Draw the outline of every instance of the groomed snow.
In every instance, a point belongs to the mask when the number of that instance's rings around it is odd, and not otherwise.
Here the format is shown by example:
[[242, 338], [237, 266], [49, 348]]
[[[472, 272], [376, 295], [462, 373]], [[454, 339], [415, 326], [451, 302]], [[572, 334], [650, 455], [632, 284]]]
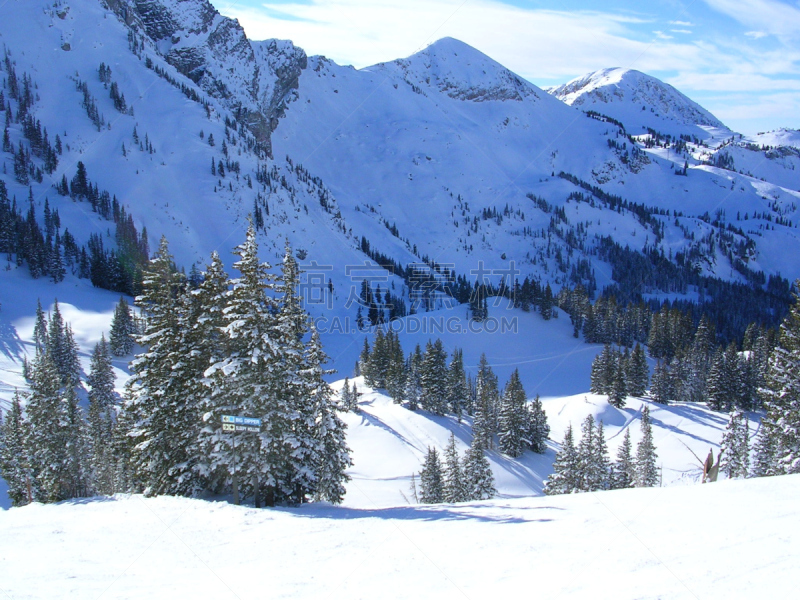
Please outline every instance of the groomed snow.
[[164, 497], [151, 499], [135, 496], [31, 506], [0, 513], [0, 585], [5, 595], [16, 599], [37, 598], [373, 598], [502, 598], [511, 597], [625, 599], [789, 598], [800, 574], [800, 519], [796, 519], [799, 476], [785, 477], [670, 488], [625, 490], [568, 496], [489, 501], [475, 504], [353, 509], [320, 505], [294, 509], [260, 510], [198, 500]]

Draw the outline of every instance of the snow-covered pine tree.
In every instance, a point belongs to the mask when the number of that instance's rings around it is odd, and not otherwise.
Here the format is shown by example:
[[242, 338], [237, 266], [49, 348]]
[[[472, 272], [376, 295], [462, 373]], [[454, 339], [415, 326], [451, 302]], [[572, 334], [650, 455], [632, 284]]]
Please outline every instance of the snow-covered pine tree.
[[441, 340], [437, 339], [434, 343], [428, 341], [422, 361], [420, 372], [420, 380], [422, 391], [421, 402], [422, 408], [438, 415], [443, 415], [447, 407], [447, 375], [446, 354]]
[[780, 473], [776, 456], [775, 439], [776, 437], [765, 425], [763, 417], [762, 422], [755, 439], [753, 465], [751, 473], [752, 477], [760, 477], [779, 475]]
[[177, 443], [177, 437], [184, 441], [188, 438], [180, 428], [193, 426], [194, 411], [185, 404], [183, 396], [187, 382], [176, 376], [174, 367], [183, 360], [181, 344], [181, 304], [179, 299], [184, 287], [184, 278], [175, 267], [166, 238], [162, 237], [157, 251], [144, 271], [141, 295], [135, 299], [146, 317], [144, 330], [137, 341], [146, 349], [131, 362], [132, 376], [128, 383], [124, 408], [130, 418], [124, 421], [133, 427], [129, 434], [136, 444], [131, 459], [136, 478], [143, 483], [145, 495], [153, 495], [175, 493], [188, 493], [188, 489], [176, 485], [174, 468], [182, 470], [189, 456], [189, 449]]
[[[759, 443], [761, 451], [766, 461], [766, 449], [774, 453], [773, 463], [768, 470], [758, 464], [756, 469], [771, 471], [777, 474], [791, 474], [800, 472], [800, 295], [795, 295], [795, 301], [780, 328], [779, 340], [771, 355], [766, 375], [766, 385], [761, 392], [766, 411], [762, 424], [763, 435], [770, 439]], [[800, 279], [794, 283], [796, 288], [800, 290]]]
[[530, 449], [534, 452], [541, 454], [545, 453], [546, 449], [546, 443], [550, 433], [550, 427], [547, 422], [547, 418], [541, 401], [538, 394], [529, 405], [527, 409], [526, 434], [527, 442]]
[[557, 453], [553, 465], [553, 473], [545, 482], [544, 493], [548, 495], [555, 495], [573, 493], [580, 489], [580, 468], [578, 454], [575, 446], [572, 425], [570, 424], [567, 429], [560, 449]]
[[642, 346], [638, 342], [634, 348], [627, 366], [627, 370], [625, 374], [625, 381], [628, 395], [638, 397], [643, 396], [647, 390], [649, 375], [646, 357]]
[[414, 351], [410, 354], [407, 363], [407, 368], [405, 392], [405, 396], [410, 410], [417, 410], [421, 402], [422, 390], [421, 382], [422, 354], [419, 344], [417, 344]]
[[227, 340], [223, 333], [225, 304], [228, 292], [228, 278], [218, 254], [214, 252], [206, 269], [196, 286], [185, 285], [178, 299], [177, 333], [175, 357], [172, 369], [173, 393], [180, 394], [181, 402], [175, 408], [174, 448], [179, 449], [183, 460], [171, 468], [171, 489], [166, 493], [190, 495], [205, 489], [216, 490], [224, 486], [225, 472], [214, 464], [214, 445], [222, 432], [212, 427], [212, 416], [219, 416], [219, 409], [210, 393], [204, 373], [214, 363], [227, 354]]
[[674, 400], [674, 388], [672, 379], [672, 375], [666, 363], [660, 360], [656, 365], [654, 369], [652, 380], [651, 394], [655, 402], [663, 404], [667, 404]]
[[625, 400], [627, 393], [625, 374], [626, 367], [629, 361], [627, 355], [621, 356], [617, 355], [616, 367], [608, 394], [608, 400], [611, 405], [617, 408], [623, 408], [625, 405]]
[[115, 494], [114, 480], [113, 433], [115, 417], [115, 406], [119, 402], [114, 387], [115, 377], [111, 360], [109, 346], [102, 334], [101, 341], [97, 343], [92, 354], [90, 372], [87, 381], [90, 388], [89, 393], [88, 429], [91, 449], [91, 460], [94, 482], [94, 492], [101, 494]]
[[588, 414], [581, 427], [582, 436], [577, 448], [579, 480], [577, 488], [581, 491], [595, 491], [609, 488], [609, 469], [606, 444], [604, 439], [602, 423], [596, 425], [593, 414]]
[[29, 425], [23, 415], [21, 401], [22, 395], [16, 390], [11, 403], [10, 410], [6, 412], [5, 418], [0, 424], [0, 474], [8, 486], [8, 496], [14, 506], [22, 506], [29, 502], [29, 488], [31, 481], [31, 471], [27, 440], [30, 432]]
[[353, 396], [349, 381], [349, 378], [345, 378], [344, 383], [340, 392], [339, 397], [339, 404], [340, 410], [347, 411], [351, 411], [356, 412], [353, 408]]
[[590, 392], [598, 394], [607, 394], [611, 388], [613, 381], [613, 375], [616, 371], [615, 367], [616, 363], [614, 354], [609, 344], [606, 344], [601, 352], [594, 359], [591, 367], [590, 378]]
[[364, 342], [358, 363], [358, 371], [360, 375], [364, 377], [365, 383], [370, 386], [369, 382], [373, 381], [373, 377], [371, 361], [372, 352], [367, 335], [366, 337], [365, 335]]
[[603, 490], [610, 489], [611, 485], [611, 468], [608, 456], [607, 446], [604, 433], [604, 423], [600, 421], [596, 428], [592, 453], [591, 470], [587, 480], [591, 481], [594, 490]]
[[88, 490], [88, 482], [85, 478], [89, 466], [81, 462], [88, 457], [85, 452], [85, 426], [82, 420], [73, 386], [62, 386], [61, 376], [51, 354], [44, 353], [34, 361], [31, 376], [31, 392], [25, 409], [30, 430], [26, 442], [31, 468], [34, 499], [44, 502], [54, 502], [85, 494]]
[[133, 351], [135, 330], [133, 319], [129, 306], [124, 297], [120, 297], [120, 302], [116, 305], [112, 321], [109, 342], [112, 355], [119, 357], [128, 355]]
[[466, 494], [467, 501], [480, 500], [484, 500], [493, 498], [497, 492], [494, 486], [494, 479], [490, 464], [485, 454], [485, 450], [478, 438], [473, 437], [472, 443], [464, 456], [463, 466]]
[[643, 406], [641, 414], [641, 425], [642, 437], [637, 447], [635, 465], [635, 475], [634, 482], [636, 487], [654, 487], [658, 485], [659, 481], [658, 470], [656, 464], [657, 456], [654, 444], [650, 419], [650, 412], [648, 406]]
[[328, 359], [323, 350], [318, 332], [311, 323], [311, 338], [306, 348], [304, 377], [306, 382], [306, 389], [311, 398], [312, 412], [312, 435], [317, 444], [313, 462], [315, 488], [312, 493], [314, 498], [336, 504], [341, 503], [346, 492], [344, 485], [350, 478], [346, 471], [352, 464], [349, 448], [346, 443], [346, 425], [337, 415], [332, 390], [323, 377], [333, 372], [323, 369]]
[[425, 504], [434, 504], [443, 502], [443, 478], [441, 462], [437, 451], [435, 447], [428, 447], [426, 456], [420, 472], [419, 501]]
[[386, 338], [386, 348], [388, 356], [386, 378], [386, 388], [388, 393], [395, 403], [400, 404], [404, 401], [406, 380], [406, 368], [405, 357], [398, 334], [390, 329], [387, 333]]
[[34, 329], [33, 332], [33, 339], [37, 355], [45, 352], [47, 347], [48, 331], [47, 321], [39, 299], [37, 299], [37, 305]]
[[467, 500], [466, 495], [465, 478], [454, 434], [452, 431], [447, 447], [444, 452], [443, 479], [443, 501], [449, 503], [461, 502]]
[[749, 424], [746, 416], [740, 409], [733, 409], [730, 414], [728, 423], [722, 439], [720, 451], [722, 455], [721, 466], [729, 479], [747, 477], [749, 473], [749, 456], [750, 452], [749, 441]]
[[499, 447], [500, 451], [514, 458], [521, 456], [525, 448], [525, 443], [527, 419], [526, 396], [520, 378], [518, 369], [515, 369], [505, 387], [500, 402], [498, 429]]
[[[290, 491], [288, 501], [294, 504], [303, 503], [313, 496], [317, 486], [315, 466], [318, 456], [325, 452], [321, 447], [322, 441], [315, 436], [315, 421], [319, 409], [328, 411], [316, 405], [316, 395], [320, 390], [316, 375], [309, 379], [306, 348], [302, 340], [308, 334], [310, 320], [302, 305], [302, 299], [298, 294], [300, 279], [300, 272], [287, 238], [281, 268], [281, 275], [277, 282], [276, 289], [279, 299], [273, 334], [279, 349], [279, 378], [273, 392], [288, 410], [288, 417], [291, 429], [286, 437], [283, 469], [286, 473], [283, 487]], [[318, 339], [317, 344], [314, 370], [322, 370], [322, 361], [326, 358], [321, 353], [321, 346]]]
[[458, 422], [461, 422], [462, 417], [467, 408], [469, 392], [466, 375], [463, 363], [463, 352], [459, 349], [454, 349], [448, 369], [447, 398], [448, 409], [456, 415]]
[[630, 488], [634, 486], [635, 468], [632, 452], [632, 445], [630, 437], [630, 429], [626, 428], [622, 443], [619, 447], [617, 453], [617, 458], [613, 466], [613, 474], [611, 480], [611, 489], [617, 489]]
[[488, 362], [486, 355], [482, 354], [479, 363], [478, 372], [475, 385], [476, 391], [473, 426], [473, 435], [478, 441], [480, 447], [489, 449], [493, 447], [493, 437], [497, 430], [496, 424], [497, 420], [496, 416], [498, 400], [497, 378]]

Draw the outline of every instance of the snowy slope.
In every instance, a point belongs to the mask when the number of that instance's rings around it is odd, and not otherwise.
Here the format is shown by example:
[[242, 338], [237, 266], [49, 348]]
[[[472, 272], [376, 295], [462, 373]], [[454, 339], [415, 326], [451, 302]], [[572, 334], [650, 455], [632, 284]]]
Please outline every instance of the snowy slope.
[[124, 598], [150, 596], [177, 598], [473, 598], [516, 597], [528, 589], [549, 598], [661, 599], [790, 597], [799, 575], [800, 525], [796, 517], [796, 499], [800, 491], [800, 477], [794, 476], [686, 487], [619, 491], [557, 497], [490, 501], [477, 504], [358, 509], [311, 506], [295, 510], [259, 510], [178, 498], [147, 499], [137, 496], [25, 507], [0, 514], [0, 555], [4, 556], [2, 587], [13, 598]]
[[716, 117], [673, 87], [653, 77], [632, 69], [610, 68], [587, 74], [560, 86], [548, 89], [549, 93], [570, 105], [585, 111], [593, 110], [621, 121], [632, 135], [636, 135], [649, 126], [659, 132], [675, 135], [679, 133], [692, 134], [704, 139], [709, 135], [697, 126], [703, 126], [724, 130], [728, 129]]

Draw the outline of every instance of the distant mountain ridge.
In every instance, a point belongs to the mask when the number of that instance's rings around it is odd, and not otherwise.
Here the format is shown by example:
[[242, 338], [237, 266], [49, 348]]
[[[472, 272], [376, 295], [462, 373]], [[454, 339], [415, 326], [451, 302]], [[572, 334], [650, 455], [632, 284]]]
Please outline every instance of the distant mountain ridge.
[[696, 125], [727, 129], [722, 122], [705, 109], [668, 84], [653, 77], [632, 69], [609, 68], [593, 72], [562, 85], [548, 89], [549, 93], [570, 105], [585, 110], [593, 110], [616, 118], [631, 125], [632, 133], [640, 133], [641, 126], [657, 125], [661, 122], [668, 123], [671, 129]]

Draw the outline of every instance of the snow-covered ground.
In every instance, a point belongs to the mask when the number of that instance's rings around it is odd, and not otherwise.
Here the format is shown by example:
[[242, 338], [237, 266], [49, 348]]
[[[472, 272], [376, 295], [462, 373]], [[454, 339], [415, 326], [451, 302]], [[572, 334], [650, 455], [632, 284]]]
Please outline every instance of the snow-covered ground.
[[32, 506], [0, 513], [0, 589], [11, 598], [347, 598], [498, 598], [515, 597], [624, 599], [645, 598], [676, 599], [789, 598], [800, 574], [800, 522], [795, 501], [800, 491], [800, 475], [672, 488], [626, 490], [557, 497], [494, 500], [475, 504], [380, 508], [337, 508], [321, 505], [292, 509], [261, 510], [180, 498], [129, 496]]

